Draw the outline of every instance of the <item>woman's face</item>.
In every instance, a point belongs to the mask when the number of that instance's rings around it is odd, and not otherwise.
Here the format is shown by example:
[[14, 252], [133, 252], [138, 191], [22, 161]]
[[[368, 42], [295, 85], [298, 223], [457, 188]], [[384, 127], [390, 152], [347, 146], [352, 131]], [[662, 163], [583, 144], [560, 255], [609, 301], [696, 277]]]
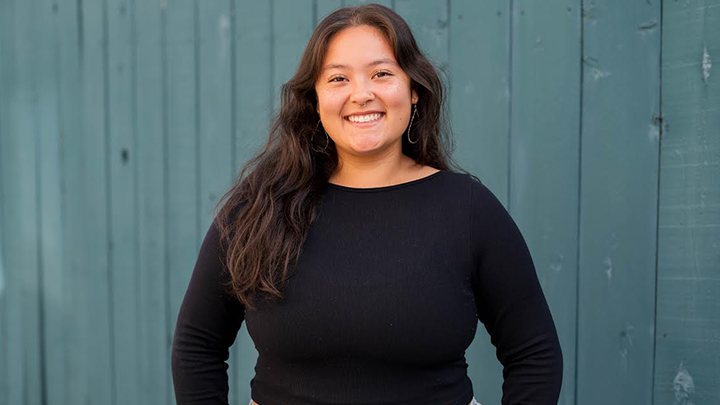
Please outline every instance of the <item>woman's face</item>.
[[[378, 29], [368, 26], [348, 27], [337, 33], [329, 44], [315, 88], [318, 99], [317, 109], [324, 128], [335, 143], [339, 154], [347, 153], [355, 155], [369, 154], [385, 150], [394, 145], [400, 153], [402, 138], [409, 121], [412, 108], [411, 104], [417, 102], [417, 93], [411, 90], [411, 79], [398, 65], [391, 47]], [[366, 122], [352, 122], [359, 120]]]

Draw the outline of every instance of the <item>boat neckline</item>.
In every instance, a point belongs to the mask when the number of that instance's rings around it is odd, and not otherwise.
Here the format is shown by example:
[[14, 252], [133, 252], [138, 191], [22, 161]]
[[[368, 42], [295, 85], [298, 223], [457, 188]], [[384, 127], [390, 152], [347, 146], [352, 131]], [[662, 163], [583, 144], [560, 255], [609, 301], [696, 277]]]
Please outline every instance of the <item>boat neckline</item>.
[[392, 185], [375, 187], [364, 188], [350, 187], [336, 184], [328, 182], [327, 185], [331, 188], [344, 191], [357, 192], [377, 192], [384, 191], [393, 190], [406, 187], [424, 182], [439, 176], [445, 170], [438, 170], [438, 171], [427, 176], [417, 179], [402, 183]]

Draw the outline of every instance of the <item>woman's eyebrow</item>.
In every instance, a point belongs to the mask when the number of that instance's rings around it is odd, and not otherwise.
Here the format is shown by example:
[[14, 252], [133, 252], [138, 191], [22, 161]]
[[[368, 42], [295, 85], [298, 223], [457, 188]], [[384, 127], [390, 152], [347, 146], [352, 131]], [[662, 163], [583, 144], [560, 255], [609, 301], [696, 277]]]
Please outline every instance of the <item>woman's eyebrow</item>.
[[[376, 60], [367, 64], [366, 67], [376, 66], [377, 65], [385, 63], [390, 64], [397, 65], [397, 63], [391, 59], [387, 58], [383, 58], [383, 59]], [[338, 64], [330, 64], [325, 66], [324, 66], [321, 71], [325, 71], [325, 70], [337, 68], [340, 69], [350, 69], [350, 67], [346, 65]]]

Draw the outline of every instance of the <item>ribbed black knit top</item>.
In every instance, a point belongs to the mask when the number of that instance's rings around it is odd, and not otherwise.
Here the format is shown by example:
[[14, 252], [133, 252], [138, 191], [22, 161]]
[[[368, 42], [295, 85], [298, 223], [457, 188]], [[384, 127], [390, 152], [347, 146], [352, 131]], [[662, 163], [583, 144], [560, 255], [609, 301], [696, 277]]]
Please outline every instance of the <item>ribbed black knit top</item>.
[[243, 320], [258, 352], [254, 378], [250, 381], [252, 399], [261, 405], [467, 405], [475, 394], [467, 372], [466, 350], [473, 340], [479, 320], [487, 330], [503, 368], [502, 405], [557, 405], [563, 372], [562, 355], [555, 326], [524, 239], [509, 213], [486, 186], [468, 174], [440, 171], [426, 177], [398, 185], [370, 188], [352, 188], [329, 183], [322, 197], [318, 219], [310, 229], [296, 269], [285, 288], [285, 300], [261, 302], [256, 310], [247, 310], [221, 286], [229, 277], [219, 258], [218, 233], [213, 224], [207, 232], [178, 315], [172, 350], [172, 371], [177, 404], [228, 404], [227, 357]]

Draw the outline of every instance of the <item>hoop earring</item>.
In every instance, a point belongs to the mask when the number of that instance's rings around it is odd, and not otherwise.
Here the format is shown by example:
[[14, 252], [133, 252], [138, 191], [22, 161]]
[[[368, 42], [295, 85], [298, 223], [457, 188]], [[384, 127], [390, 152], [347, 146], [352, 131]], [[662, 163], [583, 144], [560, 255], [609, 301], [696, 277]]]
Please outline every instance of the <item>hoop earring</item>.
[[[324, 131], [326, 135], [326, 146], [318, 151], [323, 151], [327, 149], [327, 147], [329, 144], [329, 136], [326, 131]], [[318, 122], [316, 125], [315, 130], [313, 133], [313, 139], [314, 137], [314, 133], [317, 132], [318, 127], [321, 121], [322, 120], [318, 120]]]
[[415, 144], [417, 143], [419, 139], [414, 142], [410, 140], [410, 131], [412, 124], [414, 118], [417, 112], [417, 104], [413, 104], [414, 110], [413, 114], [411, 118], [410, 123], [408, 127], [408, 133], [407, 131], [408, 140], [411, 144]]

